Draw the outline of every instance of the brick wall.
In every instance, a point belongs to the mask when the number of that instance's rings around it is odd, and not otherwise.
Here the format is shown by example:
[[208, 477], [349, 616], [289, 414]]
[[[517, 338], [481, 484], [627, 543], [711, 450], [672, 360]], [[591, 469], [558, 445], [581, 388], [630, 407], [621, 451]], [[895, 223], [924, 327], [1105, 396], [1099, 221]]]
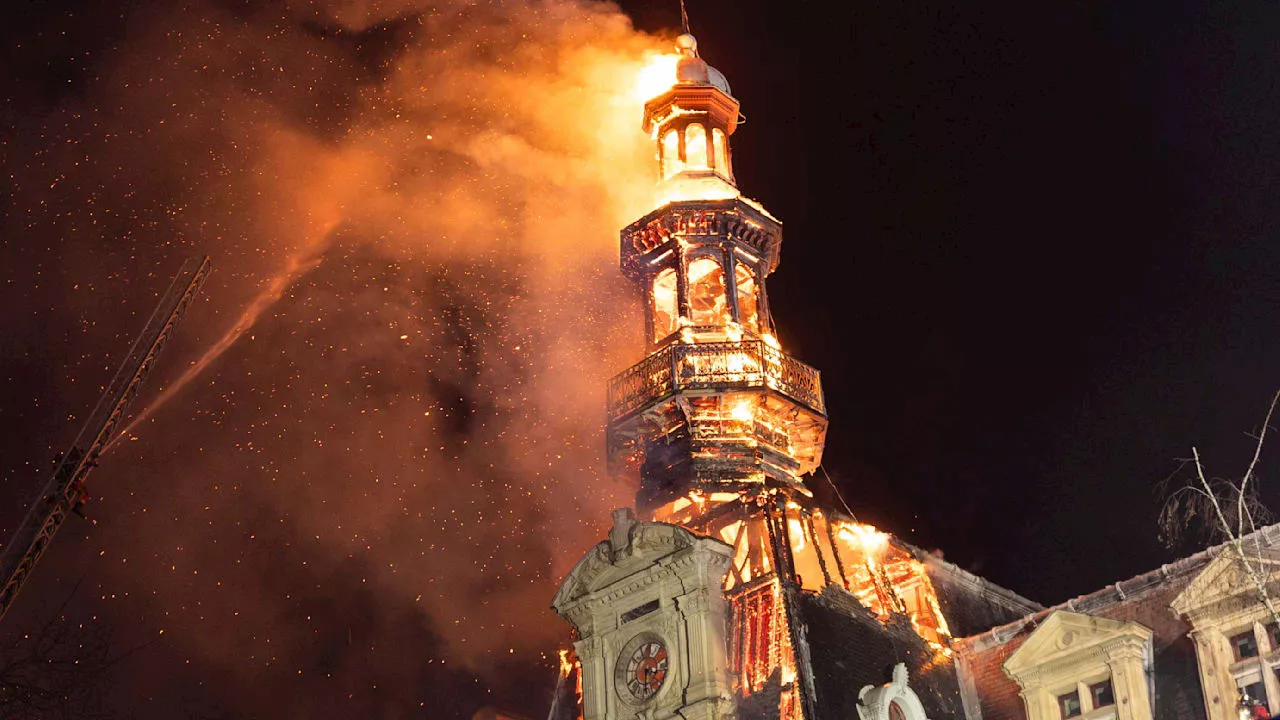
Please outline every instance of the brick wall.
[[[1062, 606], [1049, 610], [1065, 610], [1122, 621], [1135, 621], [1153, 630], [1154, 695], [1152, 703], [1155, 720], [1201, 720], [1205, 717], [1193, 644], [1187, 636], [1190, 627], [1170, 610], [1169, 605], [1185, 587], [1191, 576], [1183, 576], [1146, 588], [1143, 592], [1122, 597], [1120, 592], [1114, 590], [1110, 596], [1096, 594], [1069, 606]], [[1018, 630], [1008, 627], [997, 629], [996, 635], [985, 634], [958, 642], [958, 659], [972, 678], [983, 720], [1025, 720], [1026, 716], [1018, 684], [1004, 674], [1002, 665], [1026, 640], [1036, 627], [1029, 622]], [[1045, 612], [1034, 619], [1041, 621], [1048, 616]]]

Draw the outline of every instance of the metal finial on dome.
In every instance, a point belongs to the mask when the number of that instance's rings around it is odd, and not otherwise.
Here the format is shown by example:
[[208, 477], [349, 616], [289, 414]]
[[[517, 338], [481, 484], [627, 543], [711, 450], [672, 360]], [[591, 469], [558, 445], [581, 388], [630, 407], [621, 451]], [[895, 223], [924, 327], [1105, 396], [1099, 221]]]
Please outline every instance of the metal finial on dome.
[[697, 51], [697, 40], [691, 33], [684, 33], [676, 38], [675, 47], [681, 56], [677, 63], [676, 69], [677, 83], [711, 85], [717, 87], [726, 94], [731, 95], [729, 84], [723, 74], [709, 65], [699, 55]]

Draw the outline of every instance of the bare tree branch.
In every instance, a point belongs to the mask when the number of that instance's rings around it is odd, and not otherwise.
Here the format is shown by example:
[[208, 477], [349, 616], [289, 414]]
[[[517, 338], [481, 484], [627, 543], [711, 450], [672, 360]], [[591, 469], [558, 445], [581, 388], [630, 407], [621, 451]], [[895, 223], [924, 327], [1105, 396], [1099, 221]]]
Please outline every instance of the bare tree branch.
[[105, 708], [109, 680], [108, 670], [124, 656], [113, 656], [111, 632], [97, 621], [85, 623], [75, 622], [64, 613], [80, 585], [78, 580], [61, 605], [35, 631], [27, 632], [20, 630], [0, 642], [0, 718], [37, 718], [55, 720], [108, 720], [115, 716]]
[[[1262, 427], [1257, 436], [1252, 458], [1244, 474], [1238, 482], [1221, 479], [1210, 480], [1206, 473], [1197, 447], [1192, 448], [1193, 481], [1168, 493], [1159, 517], [1160, 538], [1167, 544], [1173, 545], [1196, 526], [1208, 532], [1209, 539], [1220, 538], [1227, 553], [1236, 558], [1258, 597], [1276, 623], [1280, 625], [1280, 612], [1269, 588], [1275, 565], [1264, 557], [1261, 539], [1257, 533], [1259, 524], [1269, 523], [1273, 517], [1258, 496], [1257, 471], [1270, 422], [1280, 398], [1280, 390], [1271, 399]], [[1245, 540], [1250, 539], [1253, 545], [1246, 553]]]

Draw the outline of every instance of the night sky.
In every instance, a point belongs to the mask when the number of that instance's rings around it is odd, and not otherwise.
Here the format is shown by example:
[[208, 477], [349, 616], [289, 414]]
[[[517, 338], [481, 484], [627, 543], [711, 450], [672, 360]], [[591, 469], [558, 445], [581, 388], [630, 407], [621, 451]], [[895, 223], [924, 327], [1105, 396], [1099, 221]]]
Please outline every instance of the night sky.
[[[582, 2], [85, 2], [28, 3], [6, 11], [0, 68], [0, 164], [6, 180], [0, 224], [0, 426], [0, 528], [10, 533], [171, 276], [187, 255], [209, 253], [217, 268], [134, 408], [140, 411], [204, 357], [208, 365], [107, 455], [90, 479], [92, 524], [73, 517], [0, 628], [0, 660], [26, 652], [21, 634], [50, 620], [108, 641], [80, 718], [467, 717], [485, 702], [541, 717], [566, 629], [546, 608], [562, 574], [604, 532], [610, 507], [628, 502], [628, 490], [603, 477], [603, 380], [640, 356], [638, 303], [616, 270], [616, 228], [645, 212], [648, 152], [624, 86], [644, 53], [679, 31], [678, 3], [621, 3], [637, 30], [611, 5]], [[798, 4], [689, 0], [689, 15], [704, 58], [727, 75], [747, 119], [732, 140], [738, 185], [785, 222], [782, 263], [767, 285], [783, 348], [822, 371], [831, 421], [824, 466], [859, 517], [1042, 603], [1059, 603], [1195, 550], [1165, 550], [1155, 538], [1160, 486], [1197, 445], [1213, 475], [1239, 475], [1280, 374], [1280, 130], [1280, 7], [1273, 3], [1038, 2]], [[1273, 445], [1262, 463], [1263, 499], [1280, 508]]]

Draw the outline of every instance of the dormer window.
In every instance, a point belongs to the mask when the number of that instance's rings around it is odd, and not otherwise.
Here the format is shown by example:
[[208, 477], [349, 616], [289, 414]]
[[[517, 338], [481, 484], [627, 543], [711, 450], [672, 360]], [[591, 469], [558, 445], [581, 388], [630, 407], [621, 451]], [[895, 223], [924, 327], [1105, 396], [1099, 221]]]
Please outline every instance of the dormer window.
[[1280, 575], [1280, 562], [1273, 555], [1266, 555], [1246, 568], [1234, 555], [1224, 553], [1208, 563], [1171, 604], [1172, 611], [1191, 625], [1204, 701], [1205, 716], [1216, 719], [1229, 716], [1220, 713], [1224, 706], [1231, 709], [1230, 717], [1234, 718], [1243, 692], [1259, 712], [1280, 696], [1280, 683], [1276, 680], [1280, 667], [1280, 647], [1277, 647], [1271, 611], [1258, 599], [1253, 580], [1255, 572], [1264, 574], [1270, 586]]
[[1258, 643], [1252, 628], [1248, 631], [1230, 637], [1230, 641], [1236, 661], [1240, 661], [1245, 659], [1258, 657], [1259, 653]]
[[1276, 664], [1274, 637], [1268, 627], [1255, 622], [1250, 629], [1230, 635], [1226, 638], [1231, 649], [1233, 663], [1230, 669], [1237, 691], [1242, 692], [1253, 702], [1267, 706], [1269, 694], [1267, 690], [1268, 675], [1273, 675], [1280, 670], [1280, 664]]
[[[1057, 699], [1060, 720], [1069, 720], [1074, 717], [1084, 720], [1111, 720], [1117, 717], [1112, 680], [1111, 676], [1105, 678], [1091, 682], [1078, 681], [1068, 689], [1058, 690]], [[1130, 716], [1137, 720], [1144, 716], [1136, 715]]]
[[1089, 689], [1094, 709], [1115, 705], [1114, 692], [1110, 677], [1102, 682], [1092, 684]]
[[1069, 693], [1058, 696], [1058, 703], [1062, 720], [1077, 717], [1082, 714], [1082, 708], [1079, 692], [1074, 690]]
[[1149, 720], [1153, 717], [1149, 687], [1145, 679], [1150, 676], [1153, 630], [1133, 621], [1123, 621], [1060, 610], [1054, 612], [1031, 633], [1003, 664], [1005, 672], [1020, 685], [1027, 720]]

